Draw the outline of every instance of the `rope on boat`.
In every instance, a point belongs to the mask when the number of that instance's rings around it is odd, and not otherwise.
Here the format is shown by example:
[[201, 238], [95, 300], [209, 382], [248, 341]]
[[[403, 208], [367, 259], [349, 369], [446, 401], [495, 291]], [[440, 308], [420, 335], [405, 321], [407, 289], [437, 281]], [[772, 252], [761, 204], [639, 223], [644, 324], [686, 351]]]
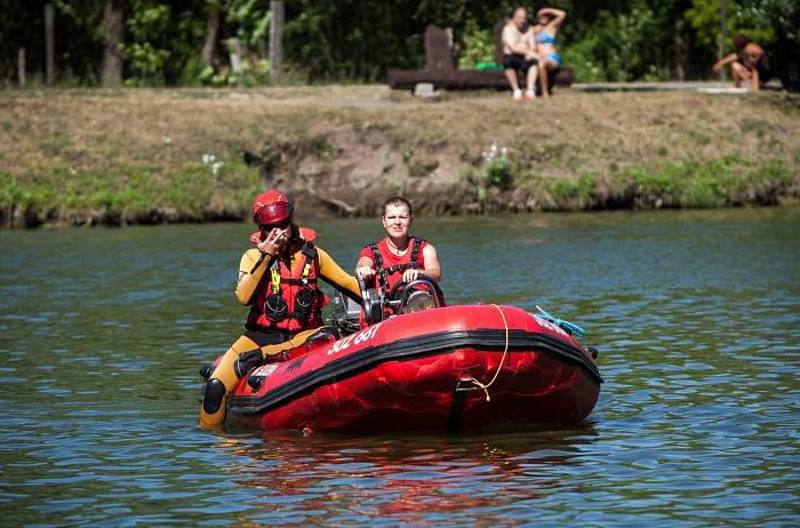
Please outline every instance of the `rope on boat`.
[[490, 381], [485, 384], [473, 377], [470, 377], [468, 381], [470, 381], [485, 392], [486, 396], [486, 401], [490, 403], [491, 399], [488, 389], [497, 379], [506, 359], [509, 346], [509, 327], [504, 313], [500, 307], [495, 304], [490, 304], [499, 312], [503, 322], [505, 330], [505, 345], [503, 355], [499, 365], [494, 375]]

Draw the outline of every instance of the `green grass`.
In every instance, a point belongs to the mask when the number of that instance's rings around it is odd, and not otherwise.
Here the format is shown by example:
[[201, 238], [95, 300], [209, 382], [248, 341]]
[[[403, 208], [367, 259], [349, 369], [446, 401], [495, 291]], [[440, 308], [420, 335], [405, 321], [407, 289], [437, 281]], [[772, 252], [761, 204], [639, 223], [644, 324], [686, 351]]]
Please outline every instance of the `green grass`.
[[593, 175], [589, 173], [584, 173], [576, 178], [551, 180], [547, 187], [548, 192], [557, 204], [567, 204], [577, 202], [584, 203], [592, 194], [595, 188], [595, 180]]
[[69, 223], [84, 224], [89, 216], [101, 223], [148, 223], [156, 219], [168, 220], [171, 215], [185, 221], [201, 221], [209, 218], [240, 217], [244, 216], [252, 196], [261, 190], [257, 171], [246, 166], [235, 158], [224, 159], [216, 174], [206, 164], [193, 162], [167, 171], [155, 166], [136, 166], [116, 164], [103, 171], [88, 170], [74, 171], [63, 165], [53, 166], [49, 172], [29, 176], [21, 183], [6, 173], [0, 173], [0, 223], [11, 223], [9, 210], [38, 210], [45, 218], [55, 216]]
[[544, 178], [529, 168], [529, 172], [518, 174], [517, 178], [525, 181], [523, 188], [548, 210], [583, 210], [622, 207], [641, 209], [662, 208], [706, 208], [750, 204], [775, 205], [797, 178], [781, 160], [773, 159], [763, 163], [754, 163], [740, 156], [726, 156], [702, 162], [688, 160], [663, 163], [655, 167], [630, 166], [622, 170], [610, 171], [604, 178], [586, 170], [571, 178]]
[[623, 173], [622, 180], [629, 179], [638, 207], [663, 207], [707, 208], [748, 203], [765, 204], [776, 204], [777, 196], [789, 186], [793, 179], [791, 172], [781, 160], [769, 160], [765, 163], [756, 165], [743, 158], [730, 156], [702, 162], [690, 161], [667, 163], [653, 170], [633, 168]]

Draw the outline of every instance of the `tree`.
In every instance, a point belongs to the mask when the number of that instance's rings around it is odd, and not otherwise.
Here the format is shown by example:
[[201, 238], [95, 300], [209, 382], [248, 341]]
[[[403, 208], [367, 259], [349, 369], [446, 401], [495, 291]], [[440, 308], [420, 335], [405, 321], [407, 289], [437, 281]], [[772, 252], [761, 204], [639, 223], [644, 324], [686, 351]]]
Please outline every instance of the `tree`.
[[122, 80], [122, 45], [124, 36], [123, 13], [122, 4], [120, 0], [107, 0], [104, 8], [103, 25], [105, 39], [104, 46], [102, 73], [102, 84], [105, 86], [115, 86], [120, 84]]
[[201, 54], [201, 61], [204, 66], [208, 68], [213, 67], [214, 59], [216, 55], [216, 48], [220, 26], [221, 12], [222, 7], [218, 1], [213, 0], [208, 2], [207, 6], [208, 14], [206, 29], [206, 34]]
[[46, 66], [46, 85], [52, 85], [54, 81], [55, 59], [54, 28], [55, 11], [52, 5], [49, 3], [44, 5], [45, 31]]
[[800, 2], [788, 2], [781, 0], [762, 0], [759, 5], [770, 25], [774, 30], [775, 39], [772, 44], [766, 46], [770, 59], [771, 67], [774, 73], [781, 81], [784, 87], [796, 91], [800, 91]]
[[272, 0], [270, 9], [271, 13], [270, 36], [269, 52], [270, 62], [270, 80], [273, 85], [279, 85], [282, 70], [283, 48], [284, 12], [284, 2], [279, 0]]
[[[381, 81], [388, 68], [418, 68], [424, 63], [423, 34], [428, 23], [453, 29], [454, 53], [462, 56], [465, 65], [488, 57], [493, 46], [491, 31], [495, 23], [520, 4], [515, 0], [308, 0], [277, 1], [255, 0], [8, 0], [0, 1], [0, 83], [11, 84], [17, 76], [18, 49], [24, 48], [29, 83], [59, 78], [62, 82], [88, 84], [147, 84], [183, 85], [196, 83], [261, 85], [270, 75], [269, 54], [278, 52], [277, 41], [270, 45], [280, 26], [273, 17], [282, 3], [285, 13], [281, 58], [270, 61], [275, 74], [305, 75], [307, 81]], [[569, 15], [557, 38], [566, 65], [572, 67], [579, 81], [701, 78], [709, 76], [719, 40], [721, 0], [593, 0], [553, 0], [546, 3], [565, 10]], [[726, 30], [729, 37], [741, 32], [765, 47], [776, 72], [789, 84], [800, 83], [800, 3], [796, 0], [725, 0], [729, 6]], [[241, 70], [236, 73], [221, 60], [219, 46], [234, 39], [239, 43]], [[724, 43], [726, 51], [731, 49], [730, 39]]]

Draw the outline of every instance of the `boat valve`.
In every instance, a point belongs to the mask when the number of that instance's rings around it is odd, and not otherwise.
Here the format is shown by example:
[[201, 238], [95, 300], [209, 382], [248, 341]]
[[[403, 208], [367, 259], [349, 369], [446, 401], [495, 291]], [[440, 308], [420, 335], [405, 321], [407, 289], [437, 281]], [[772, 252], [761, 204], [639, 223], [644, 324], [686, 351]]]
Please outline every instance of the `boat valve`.
[[213, 364], [205, 364], [200, 368], [199, 373], [204, 380], [208, 380], [214, 369], [214, 368]]
[[263, 377], [255, 376], [250, 376], [248, 379], [248, 383], [251, 388], [255, 391], [258, 391], [264, 379]]

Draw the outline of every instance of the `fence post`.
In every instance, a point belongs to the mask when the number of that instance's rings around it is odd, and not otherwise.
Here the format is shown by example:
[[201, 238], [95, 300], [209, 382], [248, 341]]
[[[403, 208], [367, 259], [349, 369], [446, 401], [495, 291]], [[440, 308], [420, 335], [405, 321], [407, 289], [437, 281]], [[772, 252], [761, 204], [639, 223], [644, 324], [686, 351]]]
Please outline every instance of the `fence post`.
[[239, 75], [242, 73], [242, 48], [240, 40], [236, 37], [228, 39], [228, 47], [231, 70], [234, 74]]
[[22, 47], [18, 49], [17, 65], [18, 71], [18, 79], [19, 87], [24, 87], [26, 84], [26, 64], [25, 49], [26, 48]]

